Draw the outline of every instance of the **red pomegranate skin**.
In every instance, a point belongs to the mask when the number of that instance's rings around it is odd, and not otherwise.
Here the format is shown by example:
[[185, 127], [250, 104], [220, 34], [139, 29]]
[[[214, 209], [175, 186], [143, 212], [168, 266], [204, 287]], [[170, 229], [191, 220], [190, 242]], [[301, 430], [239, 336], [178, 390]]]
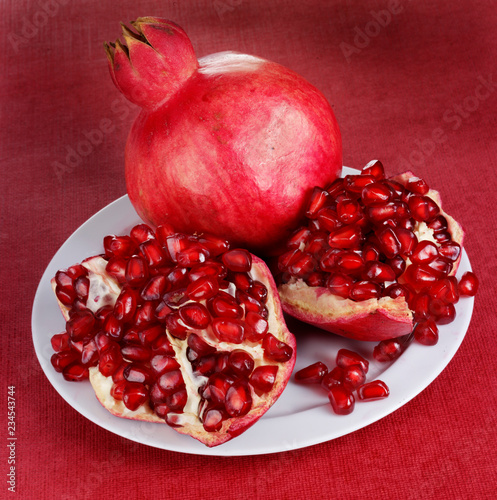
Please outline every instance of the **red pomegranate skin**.
[[[175, 88], [170, 90], [171, 82], [165, 78], [151, 86], [153, 63], [159, 72], [156, 54], [147, 59], [146, 44], [125, 36], [134, 70], [140, 78], [129, 78], [129, 61], [118, 49], [109, 57], [111, 72], [118, 88], [129, 98], [144, 107], [130, 130], [125, 152], [126, 184], [130, 199], [141, 218], [155, 226], [167, 222], [183, 232], [205, 231], [220, 234], [234, 244], [264, 255], [273, 255], [299, 222], [313, 187], [326, 185], [340, 175], [342, 162], [342, 148], [339, 128], [331, 107], [321, 92], [294, 72], [276, 63], [252, 56], [230, 52], [217, 53], [197, 60], [185, 34], [174, 24], [174, 35], [166, 35], [163, 27], [168, 21], [147, 18], [133, 24], [154, 47], [154, 35], [175, 37], [175, 48], [187, 69], [174, 82]], [[144, 90], [135, 99], [129, 86]], [[146, 77], [142, 77], [145, 60], [148, 64]], [[164, 100], [155, 96], [163, 91]], [[134, 51], [142, 55], [133, 58]]]

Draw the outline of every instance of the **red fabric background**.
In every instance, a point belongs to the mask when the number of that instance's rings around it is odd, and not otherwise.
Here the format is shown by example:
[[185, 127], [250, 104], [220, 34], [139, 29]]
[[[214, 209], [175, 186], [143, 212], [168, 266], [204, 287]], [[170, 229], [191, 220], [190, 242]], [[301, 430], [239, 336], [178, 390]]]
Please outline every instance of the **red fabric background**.
[[[16, 385], [18, 445], [17, 450], [17, 493], [22, 499], [157, 498], [347, 498], [429, 499], [434, 498], [494, 498], [497, 481], [496, 413], [497, 395], [495, 324], [496, 228], [497, 86], [497, 8], [491, 0], [436, 2], [428, 0], [307, 1], [279, 0], [272, 2], [240, 0], [125, 1], [9, 0], [0, 7], [1, 182], [1, 362], [2, 394], [1, 496], [7, 498], [6, 414], [7, 384]], [[31, 306], [40, 277], [55, 252], [68, 236], [95, 212], [125, 193], [122, 148], [136, 109], [122, 102], [109, 77], [102, 41], [116, 39], [120, 21], [128, 21], [140, 15], [166, 16], [186, 28], [199, 55], [229, 49], [256, 54], [289, 66], [320, 88], [332, 103], [343, 133], [344, 165], [359, 168], [374, 157], [381, 158], [390, 174], [400, 171], [410, 162], [414, 171], [442, 192], [445, 208], [467, 229], [466, 250], [482, 284], [465, 342], [444, 372], [413, 401], [379, 422], [347, 436], [309, 448], [266, 456], [229, 458], [211, 458], [164, 451], [135, 444], [97, 427], [68, 406], [49, 384], [37, 362], [31, 340]], [[69, 148], [74, 148], [105, 119], [111, 121], [115, 132], [108, 134], [78, 164], [57, 173], [56, 163], [65, 164]], [[382, 27], [373, 23], [383, 10]]]

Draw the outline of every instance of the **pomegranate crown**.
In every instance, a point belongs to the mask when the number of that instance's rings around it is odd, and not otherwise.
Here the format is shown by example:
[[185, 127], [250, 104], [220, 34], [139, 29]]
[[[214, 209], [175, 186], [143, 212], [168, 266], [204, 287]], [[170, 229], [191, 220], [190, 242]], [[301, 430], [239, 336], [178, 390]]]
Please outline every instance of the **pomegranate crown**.
[[173, 22], [163, 19], [151, 17], [141, 17], [130, 23], [135, 31], [121, 23], [124, 42], [118, 39], [114, 42], [104, 44], [108, 59], [111, 76], [115, 85], [128, 100], [146, 109], [155, 109], [176, 93], [198, 68], [198, 62], [192, 45], [188, 37], [182, 28]]

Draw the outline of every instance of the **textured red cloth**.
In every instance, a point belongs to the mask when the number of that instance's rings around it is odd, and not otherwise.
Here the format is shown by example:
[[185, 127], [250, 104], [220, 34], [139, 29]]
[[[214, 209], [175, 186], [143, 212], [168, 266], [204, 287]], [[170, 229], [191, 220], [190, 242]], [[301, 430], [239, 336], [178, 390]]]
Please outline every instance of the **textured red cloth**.
[[[497, 481], [497, 395], [495, 323], [496, 232], [497, 88], [497, 10], [492, 0], [439, 2], [427, 0], [308, 1], [278, 0], [271, 2], [240, 0], [124, 1], [6, 0], [0, 7], [1, 58], [0, 93], [2, 118], [0, 147], [1, 175], [1, 329], [2, 427], [0, 496], [7, 499], [7, 385], [16, 385], [17, 464], [17, 499], [162, 498], [281, 498], [393, 498], [397, 499], [494, 498]], [[75, 229], [97, 211], [124, 193], [123, 150], [127, 133], [137, 110], [123, 101], [110, 80], [102, 41], [116, 39], [120, 21], [128, 21], [143, 14], [171, 18], [186, 29], [199, 55], [230, 49], [255, 54], [281, 63], [302, 74], [324, 92], [333, 106], [343, 134], [344, 164], [358, 169], [372, 158], [380, 157], [391, 175], [409, 166], [442, 192], [445, 208], [467, 228], [466, 250], [482, 284], [471, 324], [460, 350], [442, 374], [414, 400], [382, 420], [350, 435], [305, 449], [258, 457], [212, 458], [158, 450], [127, 441], [94, 425], [66, 404], [49, 383], [38, 364], [31, 341], [31, 307], [39, 279], [54, 253]], [[71, 151], [98, 129], [108, 129], [82, 157], [71, 158]]]

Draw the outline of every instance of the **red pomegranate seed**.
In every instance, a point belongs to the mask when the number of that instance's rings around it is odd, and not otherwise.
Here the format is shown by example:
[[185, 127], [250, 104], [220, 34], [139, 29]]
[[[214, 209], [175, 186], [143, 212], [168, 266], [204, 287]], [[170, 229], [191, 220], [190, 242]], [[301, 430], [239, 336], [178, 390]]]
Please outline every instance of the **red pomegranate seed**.
[[355, 365], [360, 365], [366, 374], [369, 368], [369, 362], [362, 356], [356, 352], [348, 349], [343, 348], [338, 351], [336, 359], [336, 365], [344, 369], [346, 369]]
[[360, 401], [374, 401], [384, 399], [388, 397], [390, 392], [388, 387], [383, 381], [379, 380], [374, 381], [370, 382], [363, 385], [357, 389], [357, 396]]
[[262, 306], [257, 300], [241, 290], [237, 290], [235, 293], [235, 297], [238, 303], [244, 308], [246, 312], [250, 311], [260, 313], [262, 308]]
[[255, 368], [250, 377], [249, 381], [253, 388], [259, 393], [266, 393], [272, 390], [275, 382], [278, 370], [278, 366], [274, 365], [262, 365]]
[[366, 373], [360, 364], [356, 364], [343, 369], [343, 385], [351, 390], [355, 389], [366, 382]]
[[210, 408], [206, 410], [203, 414], [202, 421], [204, 429], [208, 432], [215, 432], [219, 431], [222, 427], [223, 422], [224, 418], [223, 410], [213, 407], [215, 408]]
[[51, 343], [52, 347], [55, 352], [59, 352], [68, 350], [70, 347], [70, 338], [67, 332], [63, 332], [59, 334], [55, 334], [51, 339]]
[[161, 354], [165, 355], [174, 356], [175, 352], [166, 334], [162, 334], [155, 340], [151, 346], [154, 354]]
[[298, 229], [292, 234], [287, 242], [287, 248], [294, 249], [305, 247], [306, 244], [311, 235], [311, 231], [305, 227], [303, 227]]
[[180, 369], [176, 369], [174, 370], [168, 371], [159, 376], [157, 383], [167, 396], [174, 393], [181, 389], [185, 389], [185, 384]]
[[189, 281], [194, 282], [199, 279], [205, 277], [224, 279], [227, 274], [227, 270], [221, 263], [213, 261], [206, 261], [205, 263], [201, 263], [196, 265], [192, 267], [188, 273]]
[[186, 389], [181, 389], [166, 397], [165, 402], [170, 411], [175, 412], [182, 412], [187, 402], [188, 398]]
[[387, 259], [386, 264], [392, 269], [394, 273], [396, 278], [397, 278], [403, 274], [407, 266], [406, 261], [399, 255], [391, 259]]
[[188, 236], [180, 233], [174, 233], [174, 234], [167, 236], [163, 246], [167, 251], [170, 258], [173, 262], [177, 262], [177, 257], [178, 253], [184, 250], [193, 242], [189, 240]]
[[74, 280], [82, 276], [88, 276], [88, 270], [84, 265], [80, 264], [75, 264], [67, 269], [66, 273]]
[[479, 285], [479, 281], [476, 275], [472, 272], [465, 272], [461, 278], [458, 285], [459, 294], [463, 296], [472, 296], [476, 295]]
[[347, 224], [351, 224], [356, 222], [362, 217], [362, 213], [360, 205], [356, 201], [348, 199], [343, 199], [338, 201], [336, 210], [338, 218], [342, 223]]
[[66, 323], [66, 330], [72, 341], [77, 342], [90, 338], [95, 335], [94, 328], [96, 324], [96, 320], [91, 311], [88, 310], [84, 311], [76, 311]]
[[363, 258], [365, 262], [376, 261], [378, 261], [380, 257], [380, 252], [379, 250], [374, 244], [370, 243], [366, 243], [363, 248], [362, 253]]
[[324, 376], [321, 382], [321, 387], [325, 389], [328, 393], [333, 385], [343, 385], [344, 373], [344, 369], [340, 367], [336, 366], [328, 374]]
[[187, 345], [192, 349], [200, 356], [210, 354], [216, 352], [216, 348], [208, 343], [199, 335], [195, 333], [190, 333], [189, 337], [188, 335]]
[[447, 231], [442, 231], [440, 232], [434, 233], [433, 237], [437, 242], [439, 245], [450, 242], [451, 240], [451, 234]]
[[319, 259], [325, 251], [329, 248], [328, 241], [328, 234], [323, 232], [315, 232], [311, 237], [305, 249], [306, 253], [307, 253], [313, 256], [317, 259]]
[[58, 300], [63, 304], [70, 307], [76, 299], [77, 297], [75, 290], [72, 288], [63, 288], [58, 285], [57, 284], [55, 291]]
[[313, 219], [317, 217], [317, 213], [318, 213], [320, 209], [324, 207], [327, 201], [328, 197], [328, 192], [316, 186], [313, 190], [309, 201], [307, 210], [305, 214], [307, 218]]
[[124, 287], [121, 292], [116, 301], [114, 308], [113, 314], [117, 320], [126, 323], [132, 320], [135, 314], [138, 303], [138, 291], [135, 290], [128, 287]]
[[441, 244], [438, 249], [440, 256], [441, 256], [451, 262], [456, 262], [459, 257], [461, 253], [461, 249], [460, 245], [456, 242], [452, 241], [448, 241]]
[[362, 191], [361, 196], [362, 201], [365, 206], [379, 206], [389, 202], [391, 198], [391, 191], [388, 187], [381, 183], [377, 182], [373, 182], [364, 187]]
[[248, 311], [245, 317], [245, 335], [247, 339], [252, 342], [260, 342], [264, 337], [268, 330], [268, 321], [259, 314], [252, 311]]
[[124, 371], [129, 364], [130, 363], [124, 362], [123, 362], [116, 370], [112, 375], [112, 381], [116, 383], [124, 380]]
[[237, 289], [247, 292], [249, 291], [252, 285], [253, 281], [249, 274], [247, 273], [233, 273], [232, 280], [235, 285]]
[[362, 174], [360, 175], [346, 175], [343, 182], [344, 188], [350, 193], [360, 195], [364, 187], [376, 181], [375, 177], [371, 175], [367, 174]]
[[457, 280], [454, 276], [449, 276], [438, 281], [429, 288], [428, 292], [430, 296], [434, 298], [439, 299], [445, 302], [454, 304], [458, 302], [459, 298], [459, 294]]
[[94, 337], [97, 344], [97, 349], [98, 347], [99, 352], [102, 352], [112, 345], [118, 345], [117, 342], [116, 342], [109, 337], [102, 331], [100, 331]]
[[124, 368], [123, 375], [124, 379], [130, 382], [137, 382], [145, 384], [153, 384], [154, 378], [150, 370], [143, 365], [135, 363], [132, 363]]
[[86, 367], [92, 367], [98, 365], [99, 353], [96, 342], [93, 338], [83, 344], [83, 348], [81, 354], [81, 363]]
[[158, 226], [155, 231], [156, 237], [163, 247], [164, 245], [165, 247], [166, 240], [168, 236], [172, 236], [175, 232], [174, 228], [171, 225], [167, 224], [163, 224], [159, 226]]
[[231, 343], [238, 344], [242, 343], [245, 337], [245, 334], [243, 324], [240, 320], [229, 318], [213, 318], [212, 323], [212, 328], [213, 332], [218, 339], [222, 342], [227, 342]]
[[413, 292], [408, 285], [404, 284], [402, 285], [397, 283], [393, 283], [386, 288], [383, 293], [384, 296], [388, 296], [395, 299], [400, 296], [405, 298], [406, 302], [410, 303], [413, 296]]
[[335, 270], [337, 264], [341, 254], [345, 251], [337, 248], [333, 248], [327, 250], [321, 257], [319, 264], [321, 269], [326, 272], [330, 272]]
[[319, 361], [300, 370], [295, 373], [295, 380], [302, 383], [307, 384], [320, 384], [324, 376], [326, 376], [328, 372], [327, 366], [323, 363]]
[[167, 257], [164, 250], [158, 241], [154, 238], [145, 241], [139, 245], [140, 253], [144, 258], [148, 266], [153, 268], [157, 268], [162, 266], [167, 263]]
[[349, 294], [349, 299], [356, 301], [362, 301], [372, 299], [376, 299], [381, 297], [381, 290], [380, 286], [376, 283], [368, 281], [360, 281], [353, 284], [350, 289]]
[[317, 263], [315, 259], [311, 255], [307, 254], [303, 254], [300, 258], [293, 261], [288, 267], [288, 272], [292, 275], [297, 277], [304, 278], [316, 269]]
[[263, 340], [262, 345], [264, 352], [264, 357], [269, 360], [273, 361], [282, 362], [288, 361], [292, 357], [293, 353], [293, 349], [288, 345], [284, 342], [279, 340], [273, 335], [271, 333], [267, 333]]
[[438, 328], [433, 320], [427, 318], [426, 320], [419, 322], [415, 327], [413, 331], [415, 339], [421, 344], [431, 346], [437, 344], [438, 340]]
[[345, 251], [340, 253], [337, 259], [336, 266], [339, 271], [345, 274], [359, 275], [364, 268], [364, 262], [360, 254], [350, 251]]
[[268, 290], [266, 286], [261, 282], [256, 280], [257, 281], [253, 281], [251, 288], [248, 293], [260, 303], [264, 305], [267, 301], [268, 294]]
[[207, 309], [203, 304], [199, 303], [188, 303], [180, 307], [179, 312], [179, 316], [184, 323], [188, 326], [192, 328], [196, 328], [201, 329], [207, 328], [210, 322], [210, 317], [209, 313]]
[[333, 385], [330, 389], [328, 396], [333, 410], [336, 414], [341, 415], [347, 415], [351, 413], [354, 409], [355, 403], [355, 399], [351, 391], [342, 385]]
[[303, 254], [302, 250], [297, 249], [293, 249], [284, 253], [278, 257], [278, 269], [281, 271], [286, 271], [288, 267], [294, 261], [299, 259]]
[[428, 185], [427, 184], [423, 179], [416, 177], [410, 177], [407, 182], [406, 184], [406, 188], [413, 193], [420, 195], [424, 195], [428, 193], [429, 189]]
[[387, 281], [395, 281], [396, 277], [396, 274], [392, 268], [387, 264], [380, 262], [376, 261], [368, 262], [364, 271], [364, 278], [379, 283]]
[[87, 367], [82, 365], [78, 363], [72, 363], [63, 369], [62, 373], [65, 380], [77, 382], [89, 379], [89, 371]]
[[408, 266], [404, 274], [404, 277], [407, 282], [416, 288], [421, 287], [427, 287], [431, 285], [437, 281], [439, 277], [439, 273], [432, 269], [426, 266], [416, 264], [412, 264]]
[[133, 241], [138, 245], [142, 243], [155, 238], [155, 234], [153, 230], [146, 224], [140, 224], [133, 227], [130, 232], [130, 236]]
[[250, 354], [243, 350], [239, 349], [234, 349], [236, 350], [231, 351], [228, 358], [228, 365], [235, 374], [239, 376], [244, 378], [248, 378], [252, 372], [254, 368], [255, 364], [254, 360]]
[[384, 227], [384, 228], [376, 232], [376, 236], [377, 236], [380, 247], [380, 249], [383, 253], [388, 259], [392, 259], [399, 254], [401, 249], [401, 245], [394, 230], [390, 227]]
[[440, 279], [448, 275], [452, 269], [452, 263], [451, 263], [440, 257], [437, 257], [430, 262], [424, 265], [433, 270]]
[[104, 247], [105, 253], [107, 257], [128, 258], [136, 251], [136, 245], [133, 241], [129, 236], [117, 236], [109, 235], [104, 238]]
[[214, 235], [205, 233], [200, 236], [198, 241], [203, 247], [207, 249], [211, 257], [216, 257], [229, 250], [229, 242], [224, 239]]
[[124, 387], [122, 400], [125, 405], [128, 409], [132, 411], [136, 411], [139, 407], [145, 403], [148, 397], [148, 392], [146, 388], [143, 384], [139, 383], [131, 382], [127, 382]]
[[138, 287], [144, 285], [148, 279], [149, 275], [148, 267], [145, 261], [141, 256], [137, 255], [133, 255], [128, 261], [126, 266], [125, 277], [126, 281], [131, 285], [129, 286]]
[[392, 194], [394, 198], [399, 200], [403, 197], [405, 190], [403, 186], [398, 182], [391, 179], [387, 179], [382, 182], [391, 189]]
[[120, 380], [122, 381], [115, 382], [112, 387], [110, 393], [113, 398], [119, 401], [121, 401], [123, 397], [123, 392], [126, 385], [126, 381], [124, 380]]
[[211, 399], [214, 403], [219, 404], [224, 404], [227, 392], [229, 388], [234, 382], [234, 378], [233, 378], [225, 373], [219, 372], [210, 376], [208, 382], [204, 391], [204, 398]]
[[392, 339], [387, 339], [380, 342], [374, 347], [373, 354], [374, 359], [379, 362], [390, 362], [396, 359], [401, 355], [404, 350], [404, 345], [400, 338], [394, 338]]
[[103, 325], [103, 330], [105, 334], [114, 339], [119, 340], [123, 339], [124, 331], [122, 326], [122, 322], [117, 319], [113, 314], [109, 314], [106, 318]]
[[427, 196], [421, 196], [415, 195], [410, 197], [408, 201], [408, 205], [412, 215], [412, 217], [418, 221], [429, 221], [439, 214], [440, 209], [436, 203], [432, 199]]
[[381, 180], [385, 178], [384, 168], [382, 164], [379, 160], [372, 160], [365, 165], [362, 170], [361, 175], [371, 175], [377, 180]]
[[308, 286], [315, 287], [322, 287], [326, 286], [326, 279], [324, 274], [320, 272], [316, 271], [311, 273], [310, 273], [306, 279], [306, 282]]
[[123, 284], [126, 280], [125, 273], [126, 269], [127, 261], [126, 259], [119, 257], [111, 257], [108, 262], [106, 266], [106, 272], [112, 276], [117, 282]]
[[178, 265], [182, 267], [189, 268], [202, 263], [206, 262], [208, 255], [208, 251], [200, 245], [192, 245], [181, 251], [177, 253], [176, 258]]
[[224, 264], [230, 271], [242, 273], [250, 271], [252, 264], [252, 259], [251, 255], [247, 250], [241, 249], [235, 249], [224, 253], [222, 256], [222, 260]]
[[148, 347], [152, 345], [159, 336], [163, 334], [164, 330], [163, 325], [151, 325], [153, 326], [146, 327], [138, 331], [138, 337], [140, 342], [143, 346]]
[[[188, 269], [184, 268], [178, 266], [174, 268], [168, 273], [167, 278], [168, 282], [171, 284], [173, 289], [181, 288], [185, 287], [189, 284]], [[178, 293], [174, 289], [171, 293], [172, 294]]]
[[317, 219], [320, 228], [331, 232], [343, 226], [343, 222], [339, 218], [336, 210], [331, 207], [324, 207], [318, 212]]
[[51, 361], [52, 365], [57, 372], [62, 372], [66, 367], [80, 359], [80, 353], [75, 349], [69, 349], [71, 350], [66, 350], [56, 353], [51, 356]]
[[143, 362], [149, 361], [152, 355], [151, 349], [140, 345], [129, 344], [122, 347], [121, 350], [122, 356], [130, 361]]
[[150, 362], [150, 366], [155, 375], [161, 375], [167, 372], [179, 369], [180, 365], [174, 357], [174, 350], [172, 355], [156, 355], [151, 358]]
[[431, 300], [429, 306], [429, 310], [431, 315], [434, 319], [437, 324], [449, 324], [455, 319], [456, 313], [454, 305], [435, 298]]
[[353, 283], [353, 279], [349, 276], [344, 275], [340, 273], [333, 273], [329, 275], [326, 285], [330, 292], [334, 294], [344, 298], [348, 298]]
[[208, 301], [208, 305], [209, 309], [213, 316], [220, 317], [228, 318], [239, 319], [243, 317], [243, 309], [239, 306], [234, 297], [225, 292], [220, 292], [220, 293]]
[[400, 244], [400, 248], [399, 253], [405, 256], [410, 256], [418, 244], [418, 240], [416, 235], [410, 230], [399, 227], [393, 228], [393, 230], [397, 239]]
[[435, 234], [439, 232], [442, 232], [447, 231], [448, 227], [448, 223], [445, 217], [441, 215], [437, 215], [435, 218], [427, 223], [427, 226], [434, 231]]
[[77, 296], [85, 300], [88, 296], [90, 286], [90, 282], [87, 276], [80, 276], [75, 280], [74, 285], [74, 290]]
[[366, 208], [365, 212], [368, 219], [374, 223], [381, 224], [390, 219], [395, 219], [397, 212], [397, 208], [394, 202], [389, 202], [385, 204], [377, 206], [370, 206]]
[[332, 248], [351, 249], [358, 248], [363, 238], [361, 230], [357, 225], [350, 225], [338, 229], [330, 234], [328, 239], [328, 243]]
[[99, 371], [105, 376], [111, 376], [119, 368], [123, 361], [123, 357], [119, 345], [114, 341], [110, 341], [107, 346], [104, 350], [100, 352], [99, 364]]
[[194, 373], [197, 375], [202, 375], [208, 377], [215, 372], [216, 364], [216, 355], [206, 355], [208, 356], [203, 356], [196, 361], [194, 365]]
[[243, 380], [236, 380], [229, 388], [226, 393], [225, 402], [225, 407], [228, 414], [232, 417], [239, 417], [247, 414], [250, 410], [252, 406], [252, 398], [250, 389], [247, 382]]
[[158, 300], [164, 293], [170, 289], [170, 283], [164, 275], [160, 274], [149, 279], [149, 280], [142, 289], [140, 293], [141, 298], [146, 301], [151, 301]]
[[186, 293], [189, 298], [196, 301], [207, 300], [217, 294], [219, 290], [219, 284], [216, 278], [208, 277], [202, 277], [190, 283], [187, 288]]

